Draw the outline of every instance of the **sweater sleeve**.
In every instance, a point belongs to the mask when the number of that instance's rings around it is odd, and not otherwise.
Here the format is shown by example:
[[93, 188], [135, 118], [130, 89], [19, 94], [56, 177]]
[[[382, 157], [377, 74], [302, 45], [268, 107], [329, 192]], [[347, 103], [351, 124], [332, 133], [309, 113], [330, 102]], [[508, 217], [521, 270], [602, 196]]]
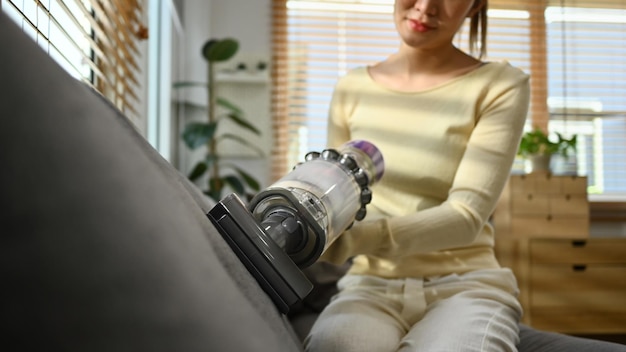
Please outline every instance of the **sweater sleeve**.
[[339, 80], [334, 89], [329, 109], [328, 116], [327, 139], [327, 145], [331, 148], [337, 148], [350, 140], [350, 130], [346, 110], [348, 105], [346, 101], [345, 86], [344, 88], [343, 80]]
[[467, 246], [474, 242], [493, 211], [510, 173], [510, 169], [518, 147], [528, 110], [530, 94], [527, 75], [518, 75], [516, 79], [506, 79], [494, 83], [487, 98], [481, 105], [479, 117], [457, 170], [446, 201], [437, 206], [403, 216], [376, 219], [358, 223], [339, 237], [324, 254], [321, 259], [335, 263], [343, 263], [350, 257], [360, 254], [366, 254], [384, 258], [394, 258], [417, 253], [423, 253]]

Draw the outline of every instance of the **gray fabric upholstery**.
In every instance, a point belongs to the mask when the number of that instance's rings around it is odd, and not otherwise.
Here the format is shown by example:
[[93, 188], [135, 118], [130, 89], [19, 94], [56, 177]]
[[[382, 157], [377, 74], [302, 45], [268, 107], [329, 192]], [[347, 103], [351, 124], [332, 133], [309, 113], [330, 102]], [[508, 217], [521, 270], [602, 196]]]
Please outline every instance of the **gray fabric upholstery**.
[[524, 325], [520, 325], [520, 343], [518, 346], [519, 351], [538, 352], [626, 352], [626, 346], [622, 344], [572, 336], [549, 332], [540, 331]]
[[8, 18], [0, 13], [0, 163], [0, 283], [0, 333], [3, 346], [13, 346], [23, 351], [49, 350], [80, 351], [300, 351], [301, 347], [289, 325], [226, 245], [205, 216], [204, 211], [209, 205], [193, 187], [150, 147], [125, 118], [85, 85], [71, 78]]

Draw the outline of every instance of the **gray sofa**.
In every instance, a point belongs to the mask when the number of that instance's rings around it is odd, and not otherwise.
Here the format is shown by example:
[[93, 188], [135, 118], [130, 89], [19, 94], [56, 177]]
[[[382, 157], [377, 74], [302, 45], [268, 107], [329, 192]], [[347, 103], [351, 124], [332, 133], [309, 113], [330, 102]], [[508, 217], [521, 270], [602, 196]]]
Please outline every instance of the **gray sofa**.
[[[211, 205], [202, 194], [156, 152], [118, 111], [87, 86], [71, 78], [58, 66], [4, 14], [0, 14], [0, 110], [2, 114], [0, 121], [0, 340], [3, 347], [12, 346], [11, 351], [262, 351], [301, 351], [300, 339], [315, 318], [317, 310], [303, 307], [290, 317], [281, 315], [222, 239], [205, 216]], [[624, 346], [549, 334], [523, 327], [520, 349], [524, 351], [625, 351]], [[332, 289], [333, 284], [328, 282], [317, 289]]]

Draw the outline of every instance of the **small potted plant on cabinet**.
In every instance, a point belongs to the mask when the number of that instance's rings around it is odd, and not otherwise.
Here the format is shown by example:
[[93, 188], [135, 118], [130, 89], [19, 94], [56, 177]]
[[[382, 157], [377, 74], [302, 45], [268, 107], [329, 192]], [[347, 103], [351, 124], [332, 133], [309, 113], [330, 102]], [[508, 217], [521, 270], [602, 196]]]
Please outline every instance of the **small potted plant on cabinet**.
[[524, 133], [519, 145], [518, 154], [526, 159], [530, 160], [532, 165], [531, 172], [540, 172], [551, 173], [550, 165], [553, 155], [559, 155], [565, 158], [576, 154], [577, 146], [577, 136], [575, 135], [568, 139], [556, 131], [557, 141], [551, 141], [549, 137], [541, 128], [535, 128], [528, 132]]

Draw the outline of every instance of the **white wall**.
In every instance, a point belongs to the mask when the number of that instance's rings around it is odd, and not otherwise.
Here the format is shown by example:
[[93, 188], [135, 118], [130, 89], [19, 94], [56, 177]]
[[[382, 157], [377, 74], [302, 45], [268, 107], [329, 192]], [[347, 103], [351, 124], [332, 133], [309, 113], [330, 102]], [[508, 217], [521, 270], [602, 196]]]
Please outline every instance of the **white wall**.
[[[203, 45], [209, 38], [222, 38], [231, 37], [237, 39], [240, 43], [240, 51], [230, 63], [234, 64], [243, 58], [256, 57], [269, 59], [271, 55], [271, 0], [181, 0], [182, 5], [182, 20], [185, 33], [185, 80], [197, 80], [206, 78], [206, 67], [200, 52]], [[192, 102], [203, 103], [207, 97], [196, 92], [186, 96]]]
[[[184, 31], [184, 45], [180, 45], [184, 51], [181, 55], [183, 81], [206, 81], [207, 71], [205, 62], [201, 55], [201, 49], [205, 42], [212, 38], [224, 38], [229, 37], [237, 39], [240, 44], [239, 52], [231, 61], [221, 65], [219, 69], [234, 69], [239, 62], [245, 62], [248, 67], [254, 67], [259, 60], [269, 61], [271, 54], [271, 0], [181, 0], [181, 14]], [[254, 175], [263, 187], [268, 186], [270, 181], [270, 171], [269, 159], [272, 143], [272, 135], [270, 111], [270, 85], [268, 80], [265, 84], [253, 83], [254, 84], [238, 83], [236, 87], [232, 83], [225, 83], [218, 95], [223, 96], [244, 109], [247, 118], [261, 130], [261, 137], [251, 136], [252, 140], [262, 149], [266, 157], [259, 158], [244, 148], [240, 148], [234, 143], [225, 143], [223, 152], [231, 155], [231, 161]], [[206, 113], [197, 106], [206, 106], [206, 91], [202, 89], [185, 89], [181, 97], [184, 103], [178, 106], [179, 113], [175, 117], [173, 133], [178, 135], [189, 121], [206, 119]], [[190, 152], [182, 143], [177, 143], [178, 152], [172, 162], [185, 173], [191, 170], [195, 163], [203, 154], [202, 150]], [[246, 94], [236, 95], [237, 89]]]
[[247, 51], [264, 53], [269, 57], [271, 51], [270, 47], [271, 41], [270, 35], [271, 27], [271, 0], [212, 0], [212, 20], [211, 29], [213, 37], [220, 37], [231, 36], [239, 39], [242, 47]]
[[[181, 48], [185, 51], [182, 55], [183, 65], [183, 80], [190, 81], [202, 81], [206, 79], [207, 73], [206, 66], [201, 56], [200, 51], [203, 44], [211, 36], [212, 10], [212, 0], [181, 0], [181, 18], [184, 34], [184, 42]], [[206, 97], [201, 90], [185, 90], [185, 99], [191, 102], [200, 104], [205, 103]]]

